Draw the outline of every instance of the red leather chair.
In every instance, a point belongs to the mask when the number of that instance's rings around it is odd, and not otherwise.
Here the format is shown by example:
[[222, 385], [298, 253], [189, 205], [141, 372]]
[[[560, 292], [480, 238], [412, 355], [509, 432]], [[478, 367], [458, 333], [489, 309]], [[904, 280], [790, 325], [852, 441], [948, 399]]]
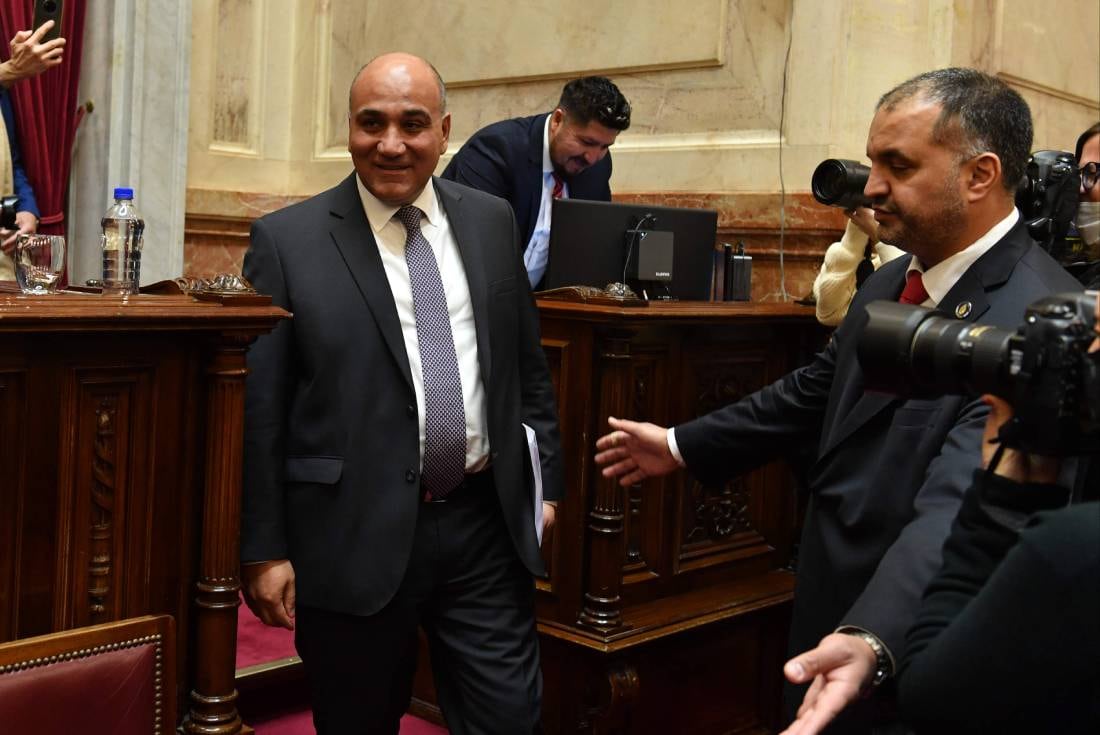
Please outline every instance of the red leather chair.
[[172, 734], [176, 725], [175, 646], [174, 620], [169, 616], [149, 616], [82, 628], [0, 644], [0, 731], [41, 735], [88, 733], [119, 735]]

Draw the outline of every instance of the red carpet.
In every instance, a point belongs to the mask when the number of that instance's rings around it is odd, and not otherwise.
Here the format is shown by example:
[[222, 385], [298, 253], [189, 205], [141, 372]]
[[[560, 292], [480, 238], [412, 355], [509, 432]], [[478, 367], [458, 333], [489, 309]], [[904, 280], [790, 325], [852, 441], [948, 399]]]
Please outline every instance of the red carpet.
[[[242, 602], [238, 618], [238, 639], [236, 659], [238, 669], [266, 662], [295, 656], [292, 632], [281, 628], [275, 628], [263, 625]], [[310, 710], [275, 714], [269, 719], [249, 719], [248, 724], [255, 728], [257, 735], [314, 735]], [[401, 721], [401, 735], [447, 735], [446, 729], [407, 714]]]

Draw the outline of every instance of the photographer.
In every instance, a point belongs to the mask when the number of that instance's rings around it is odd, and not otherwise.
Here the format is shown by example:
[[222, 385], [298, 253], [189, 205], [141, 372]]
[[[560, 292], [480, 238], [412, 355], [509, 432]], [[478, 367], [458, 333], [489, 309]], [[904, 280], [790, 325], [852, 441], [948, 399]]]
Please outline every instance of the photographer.
[[813, 293], [816, 304], [816, 317], [821, 324], [828, 326], [837, 326], [844, 318], [856, 290], [861, 283], [860, 272], [862, 263], [867, 262], [870, 271], [876, 270], [883, 264], [905, 254], [903, 250], [878, 240], [878, 226], [873, 210], [867, 207], [855, 207], [844, 211], [849, 220], [842, 239], [827, 248], [821, 269], [813, 284]]
[[66, 39], [60, 38], [42, 43], [42, 37], [54, 26], [54, 20], [49, 20], [33, 31], [26, 30], [17, 32], [10, 42], [10, 58], [0, 64], [0, 113], [4, 119], [0, 130], [0, 195], [14, 194], [18, 200], [12, 229], [0, 229], [0, 280], [14, 280], [14, 269], [12, 255], [18, 236], [35, 232], [39, 221], [39, 212], [34, 192], [23, 168], [13, 107], [7, 89], [15, 82], [41, 73], [61, 63]]
[[[1095, 465], [1085, 491], [1092, 499], [1071, 506], [1070, 490], [1056, 485], [1059, 460], [998, 447], [998, 432], [1013, 416], [1013, 408], [1000, 398], [986, 395], [991, 412], [986, 423], [982, 448], [985, 471], [978, 471], [944, 547], [942, 568], [927, 588], [902, 656], [898, 687], [903, 717], [920, 732], [939, 733], [955, 732], [1040, 733], [1096, 732], [1100, 719], [1100, 533], [1100, 503], [1095, 501], [1098, 481]], [[1089, 351], [1100, 360], [1100, 299], [1097, 295], [1095, 339]]]
[[1079, 277], [1082, 283], [1089, 289], [1100, 289], [1100, 121], [1084, 131], [1077, 141], [1075, 151], [1077, 164], [1081, 175], [1078, 209], [1075, 220], [1075, 226], [1090, 265]]

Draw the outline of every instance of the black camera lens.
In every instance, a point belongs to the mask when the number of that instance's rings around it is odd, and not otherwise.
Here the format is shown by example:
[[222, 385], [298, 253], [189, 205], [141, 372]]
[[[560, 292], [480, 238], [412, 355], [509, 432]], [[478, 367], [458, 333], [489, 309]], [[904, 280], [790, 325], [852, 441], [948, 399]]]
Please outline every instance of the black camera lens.
[[827, 159], [818, 165], [812, 176], [811, 189], [814, 197], [822, 204], [848, 209], [870, 206], [870, 200], [862, 194], [870, 175], [870, 168], [854, 160], [836, 159]]
[[875, 301], [867, 305], [868, 319], [858, 345], [858, 355], [868, 389], [906, 395], [931, 397], [947, 394], [975, 394], [989, 392], [1004, 396], [1009, 395], [1013, 385], [1011, 375], [1013, 367], [1009, 354], [1014, 338], [1019, 341], [1016, 332], [940, 316], [930, 309], [885, 301]]

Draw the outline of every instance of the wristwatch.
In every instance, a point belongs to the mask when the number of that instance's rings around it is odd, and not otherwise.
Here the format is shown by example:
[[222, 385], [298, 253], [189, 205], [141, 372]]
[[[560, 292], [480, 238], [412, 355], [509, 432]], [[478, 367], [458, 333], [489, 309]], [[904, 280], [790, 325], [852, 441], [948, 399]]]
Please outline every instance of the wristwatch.
[[871, 680], [868, 685], [868, 690], [873, 689], [879, 686], [894, 673], [893, 658], [879, 638], [870, 632], [855, 626], [840, 626], [835, 632], [841, 634], [854, 636], [866, 642], [873, 652], [876, 660], [875, 667]]

